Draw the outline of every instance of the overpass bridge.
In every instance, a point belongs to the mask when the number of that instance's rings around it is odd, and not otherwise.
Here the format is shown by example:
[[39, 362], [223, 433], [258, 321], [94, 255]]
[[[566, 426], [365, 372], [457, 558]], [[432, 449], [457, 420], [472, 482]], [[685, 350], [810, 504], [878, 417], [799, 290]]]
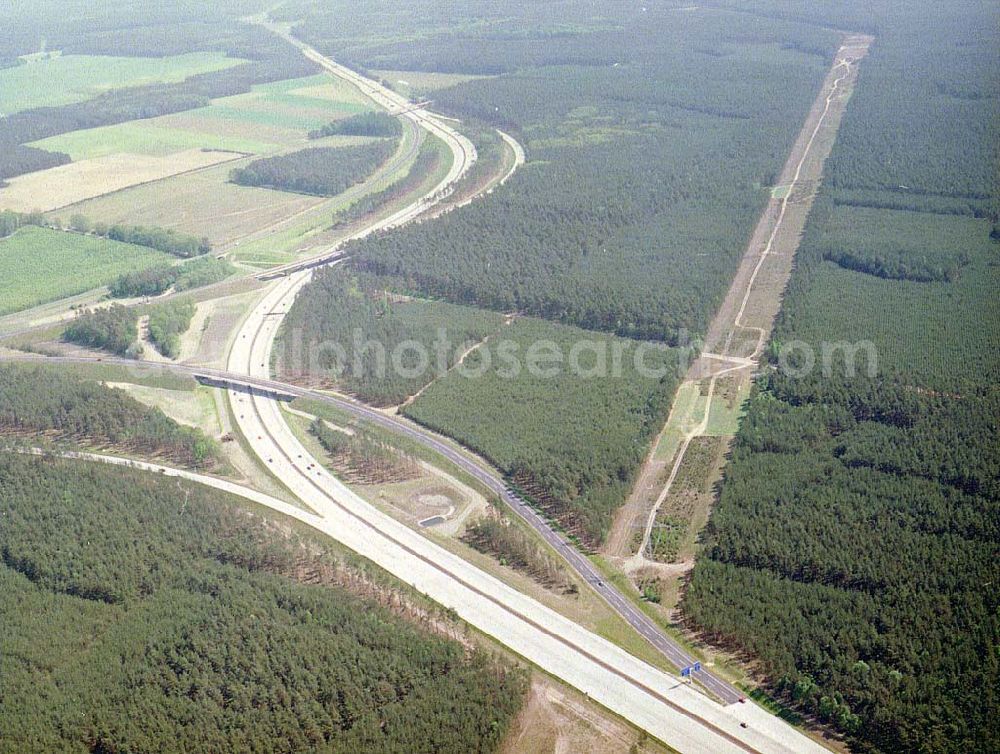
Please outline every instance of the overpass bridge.
[[219, 374], [199, 373], [195, 372], [192, 376], [202, 385], [266, 397], [283, 402], [290, 402], [300, 396], [283, 388], [265, 384], [257, 380], [242, 379], [237, 376]]

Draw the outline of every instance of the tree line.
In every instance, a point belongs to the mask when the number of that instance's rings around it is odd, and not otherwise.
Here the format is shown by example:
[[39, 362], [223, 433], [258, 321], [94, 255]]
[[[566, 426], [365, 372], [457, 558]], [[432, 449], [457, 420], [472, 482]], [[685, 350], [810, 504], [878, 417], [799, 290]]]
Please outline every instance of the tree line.
[[68, 225], [64, 227], [58, 219], [48, 219], [42, 212], [21, 213], [9, 210], [0, 210], [0, 238], [12, 235], [18, 228], [30, 225], [90, 234], [125, 243], [156, 249], [181, 258], [187, 258], [206, 254], [211, 251], [211, 244], [205, 236], [200, 238], [169, 229], [153, 226], [137, 226], [122, 224], [110, 224], [103, 222], [93, 222], [87, 217], [78, 213], [71, 216]]
[[324, 196], [336, 196], [352, 185], [362, 181], [395, 152], [396, 146], [394, 141], [385, 140], [373, 143], [347, 147], [319, 147], [309, 148], [288, 154], [254, 160], [245, 167], [233, 169], [230, 174], [230, 181], [241, 185], [268, 188]]
[[134, 226], [117, 224], [109, 226], [97, 222], [92, 229], [93, 234], [116, 241], [149, 247], [183, 258], [207, 254], [211, 251], [211, 245], [207, 238], [199, 238], [168, 229], [156, 227]]
[[398, 119], [387, 113], [379, 111], [372, 111], [357, 114], [343, 119], [333, 121], [318, 129], [310, 131], [308, 135], [310, 139], [317, 139], [335, 135], [398, 138], [402, 136], [402, 125]]
[[32, 433], [137, 453], [169, 458], [183, 464], [198, 467], [213, 466], [220, 460], [217, 444], [199, 430], [179, 425], [159, 410], [145, 406], [122, 391], [46, 368], [0, 365], [0, 426], [9, 432]]
[[154, 296], [161, 294], [171, 288], [178, 292], [217, 283], [235, 273], [236, 269], [228, 261], [210, 256], [204, 256], [184, 264], [164, 265], [126, 273], [118, 277], [109, 287], [110, 295], [115, 298]]

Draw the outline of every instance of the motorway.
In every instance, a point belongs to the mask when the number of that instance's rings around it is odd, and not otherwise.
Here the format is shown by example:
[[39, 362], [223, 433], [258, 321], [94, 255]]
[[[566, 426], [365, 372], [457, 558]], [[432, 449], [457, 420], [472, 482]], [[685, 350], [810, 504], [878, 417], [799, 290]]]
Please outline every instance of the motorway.
[[[256, 390], [258, 400], [273, 403], [282, 396], [293, 396], [320, 401], [378, 427], [413, 440], [451, 462], [505, 502], [513, 512], [539, 533], [602, 598], [638, 632], [679, 669], [693, 664], [695, 659], [664, 634], [662, 630], [600, 573], [590, 560], [554, 530], [546, 520], [509, 487], [498, 472], [491, 469], [473, 454], [430, 430], [384, 413], [349, 398], [308, 389], [260, 375], [260, 365], [269, 363], [258, 359], [257, 375], [251, 376], [244, 372], [212, 369], [183, 364], [161, 363], [141, 364], [126, 359], [104, 358], [101, 362], [141, 370], [159, 370], [207, 378], [213, 383], [233, 386], [229, 398], [240, 398], [233, 393], [244, 394], [244, 386]], [[736, 702], [744, 695], [737, 689], [705, 669], [696, 674], [695, 680], [726, 704]], [[26, 355], [18, 360], [45, 363], [95, 363], [94, 357], [41, 357]], [[263, 318], [264, 308], [257, 306], [265, 323], [273, 322], [274, 317]]]
[[[455, 463], [505, 500], [516, 514], [537, 530], [610, 605], [679, 668], [694, 661], [612, 585], [606, 583], [590, 561], [566, 541], [504, 484], [503, 480], [460, 449], [426, 431], [352, 401], [286, 385], [269, 379], [270, 354], [280, 323], [299, 290], [310, 280], [312, 270], [297, 270], [276, 281], [250, 313], [236, 335], [225, 371], [178, 365], [156, 366], [257, 387], [262, 390], [227, 389], [237, 425], [261, 460], [314, 514], [298, 510], [298, 517], [351, 548], [441, 604], [454, 609], [466, 622], [681, 752], [779, 752], [826, 751], [810, 739], [751, 703], [738, 703], [739, 691], [704, 670], [698, 679], [725, 704], [718, 703], [491, 576], [367, 503], [330, 473], [301, 445], [284, 419], [274, 392], [307, 396], [332, 403], [368, 421], [417, 440]], [[455, 156], [451, 169], [437, 187], [405, 208], [363, 230], [355, 238], [414, 220], [446, 195], [476, 159], [473, 145], [430, 112], [411, 108], [404, 98], [329, 60], [271, 26], [333, 74], [349, 80], [382, 105], [445, 141]], [[136, 362], [105, 358], [136, 368]], [[49, 359], [45, 361], [87, 361], [83, 359]]]
[[[517, 515], [540, 534], [602, 598], [638, 632], [679, 669], [693, 665], [696, 660], [662, 632], [653, 620], [639, 609], [614, 586], [606, 582], [593, 563], [551, 527], [547, 521], [512, 491], [500, 477], [489, 472], [447, 443], [428, 433], [423, 433], [368, 408], [365, 418], [394, 431], [410, 435], [458, 465], [503, 499]], [[402, 224], [427, 209], [436, 199], [440, 199], [476, 159], [471, 143], [434, 114], [413, 106], [406, 98], [342, 65], [337, 64], [274, 24], [257, 21], [301, 50], [305, 56], [331, 73], [348, 81], [384, 108], [407, 118], [445, 141], [456, 155], [451, 172], [442, 182], [442, 188], [419, 200], [412, 207], [359, 233], [357, 237]], [[736, 702], [743, 696], [742, 692], [709, 671], [701, 670], [697, 681], [726, 704]], [[269, 378], [265, 364], [270, 364], [270, 344], [255, 358], [230, 360], [228, 371]], [[275, 299], [276, 305], [267, 311], [273, 313], [287, 311], [296, 293], [307, 280], [303, 273], [292, 272], [293, 278], [283, 283], [286, 292]], [[514, 165], [501, 184], [525, 161], [524, 151], [516, 141], [502, 132], [501, 137], [514, 149]], [[268, 342], [273, 339], [282, 316], [269, 316], [267, 322], [261, 321], [261, 329], [268, 328], [273, 331]], [[261, 330], [253, 335], [246, 325], [238, 339], [243, 342], [249, 337], [261, 338]], [[362, 407], [352, 403], [349, 409], [357, 416]], [[328, 260], [334, 258], [338, 252], [334, 248]]]
[[[821, 749], [804, 736], [775, 718], [750, 729], [743, 713], [754, 705], [735, 703], [740, 693], [706, 673], [707, 684], [730, 706], [719, 705], [669, 674], [665, 674], [456, 556], [365, 501], [325, 469], [294, 436], [272, 394], [229, 389], [228, 394], [236, 423], [256, 453], [293, 493], [333, 528], [337, 539], [458, 614], [470, 624], [680, 751], [779, 751]], [[472, 144], [437, 116], [411, 104], [398, 94], [334, 62], [274, 26], [268, 25], [326, 70], [350, 82], [382, 106], [445, 141], [455, 158], [442, 182], [407, 207], [357, 233], [355, 238], [410, 222], [448, 195], [477, 158]], [[302, 287], [311, 279], [312, 270], [301, 270], [277, 281], [246, 318], [235, 337], [226, 368], [230, 372], [268, 381], [272, 349], [282, 321]], [[538, 530], [609, 603], [679, 667], [692, 661], [615, 588], [606, 585], [591, 563], [567, 543], [501, 482], [497, 491], [521, 517]], [[461, 454], [444, 444], [435, 450], [461, 464]], [[474, 464], [470, 472], [488, 484], [496, 479]]]

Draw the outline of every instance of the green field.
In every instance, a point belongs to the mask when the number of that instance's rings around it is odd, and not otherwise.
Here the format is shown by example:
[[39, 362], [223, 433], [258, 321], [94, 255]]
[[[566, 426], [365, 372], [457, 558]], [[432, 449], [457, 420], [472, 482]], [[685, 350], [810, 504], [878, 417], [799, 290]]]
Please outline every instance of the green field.
[[371, 104], [362, 98], [358, 92], [348, 85], [329, 76], [321, 75], [280, 81], [269, 84], [254, 86], [250, 92], [214, 100], [209, 106], [191, 111], [187, 114], [197, 118], [282, 128], [297, 131], [306, 131], [317, 128], [333, 120], [373, 109]]
[[34, 142], [31, 146], [47, 150], [67, 153], [75, 161], [98, 158], [112, 154], [123, 153], [165, 155], [189, 149], [217, 149], [258, 154], [272, 151], [276, 148], [275, 144], [229, 136], [222, 133], [201, 132], [159, 126], [150, 121], [135, 121], [105, 127], [75, 131]]
[[[741, 382], [738, 391], [734, 390], [733, 377], [727, 378], [723, 377], [716, 383], [716, 390], [710, 408], [708, 423], [704, 435], [711, 437], [730, 437], [735, 436], [739, 428], [739, 423], [745, 412], [745, 405], [751, 390], [751, 384], [747, 382]], [[697, 417], [703, 416], [703, 410]]]
[[36, 227], [24, 227], [13, 235], [0, 241], [0, 315], [80, 293], [107, 284], [122, 273], [175, 261], [174, 257], [155, 250], [100, 238], [85, 236]]
[[304, 140], [306, 132], [336, 119], [370, 109], [359, 101], [354, 91], [324, 75], [282, 81], [254, 87], [251, 92], [218, 99], [205, 107], [157, 118], [71, 132], [33, 142], [31, 147], [67, 153], [75, 161], [95, 158], [118, 153], [133, 153], [162, 155], [193, 148], [221, 149], [258, 154], [274, 152], [283, 146]]
[[104, 91], [119, 88], [161, 82], [177, 82], [193, 75], [232, 67], [245, 61], [228, 57], [223, 52], [199, 52], [163, 58], [136, 58], [78, 55], [56, 56], [46, 59], [33, 59], [27, 63], [0, 71], [0, 113], [7, 114], [33, 108], [68, 104], [85, 100]]

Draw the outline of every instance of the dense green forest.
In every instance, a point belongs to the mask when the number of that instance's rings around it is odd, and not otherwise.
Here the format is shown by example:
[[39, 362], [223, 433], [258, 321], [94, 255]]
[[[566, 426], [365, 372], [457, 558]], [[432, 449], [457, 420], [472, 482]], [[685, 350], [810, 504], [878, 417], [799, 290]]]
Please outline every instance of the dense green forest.
[[[940, 218], [920, 212], [836, 206], [829, 196], [825, 196], [812, 208], [813, 217], [809, 245], [818, 255], [843, 267], [883, 278], [921, 282], [954, 282], [971, 259], [967, 248], [983, 244], [981, 223], [970, 217]], [[955, 243], [957, 233], [963, 243]]]
[[171, 287], [178, 292], [212, 284], [223, 280], [236, 272], [236, 268], [224, 259], [219, 259], [212, 256], [205, 256], [182, 265], [165, 265], [127, 273], [120, 276], [109, 286], [111, 296], [117, 298], [160, 295]]
[[402, 125], [398, 119], [384, 112], [372, 111], [358, 114], [334, 121], [319, 129], [309, 132], [309, 139], [315, 139], [338, 135], [400, 138], [402, 134]]
[[[339, 266], [317, 270], [312, 283], [298, 296], [283, 323], [276, 359], [277, 370], [286, 380], [327, 383], [377, 405], [396, 405], [416, 393], [439, 374], [453, 366], [465, 349], [500, 328], [503, 319], [497, 314], [445, 303], [414, 300], [402, 300], [377, 287], [369, 276], [355, 274]], [[426, 367], [422, 368], [421, 354], [405, 345], [409, 343], [419, 343], [427, 357]], [[439, 356], [436, 342], [446, 344]]]
[[9, 432], [37, 434], [146, 455], [163, 457], [182, 464], [199, 467], [215, 465], [220, 458], [216, 443], [196, 429], [180, 426], [157, 409], [145, 406], [122, 391], [64, 373], [35, 367], [31, 368], [12, 365], [0, 365], [0, 429]]
[[138, 312], [133, 308], [114, 304], [105, 308], [78, 311], [76, 316], [64, 330], [62, 336], [65, 341], [89, 347], [103, 349], [119, 355], [134, 358], [141, 357], [143, 350], [138, 340]]
[[525, 672], [481, 650], [461, 645], [461, 628], [350, 564], [316, 552], [247, 515], [236, 499], [191, 483], [96, 464], [0, 455], [0, 619], [5, 627], [0, 639], [0, 752], [32, 751], [169, 752], [487, 752], [495, 750], [520, 706], [526, 687]]
[[159, 304], [150, 309], [148, 323], [148, 332], [150, 340], [161, 354], [170, 358], [176, 358], [180, 351], [180, 336], [188, 330], [196, 310], [194, 303], [187, 299], [179, 299]]
[[230, 180], [240, 185], [262, 187], [325, 196], [335, 196], [369, 175], [395, 152], [396, 144], [393, 140], [381, 140], [373, 143], [346, 147], [321, 147], [309, 148], [288, 154], [255, 160], [243, 168], [237, 168], [230, 172]]
[[[913, 752], [996, 751], [1000, 746], [1000, 701], [995, 680], [1000, 672], [1000, 603], [995, 586], [1000, 576], [1000, 317], [996, 304], [1000, 249], [990, 235], [996, 221], [1000, 101], [997, 97], [996, 7], [977, 3], [792, 3], [773, 0], [753, 4], [755, 13], [800, 17], [877, 34], [827, 167], [828, 178], [811, 213], [771, 343], [772, 368], [761, 378], [744, 419], [683, 605], [690, 622], [714, 641], [756, 657], [773, 692], [844, 731], [856, 751]], [[824, 344], [866, 342], [852, 365], [844, 347], [823, 365]], [[818, 356], [809, 370], [806, 345]]]
[[[663, 425], [681, 374], [681, 350], [646, 344], [522, 317], [489, 339], [485, 347], [469, 352], [461, 368], [432, 383], [415, 401], [404, 408], [404, 414], [434, 429], [449, 434], [492, 461], [543, 510], [586, 544], [599, 544], [608, 529], [614, 510], [623, 503], [650, 441]], [[636, 351], [642, 348], [641, 363], [652, 370], [645, 374], [636, 367]]]
[[[295, 23], [295, 34], [319, 47], [336, 44], [342, 59], [355, 68], [438, 71], [492, 75], [513, 70], [521, 65], [610, 65], [615, 59], [596, 50], [582, 51], [578, 38], [586, 33], [597, 49], [606, 38], [598, 32], [610, 32], [605, 36], [618, 35], [613, 44], [621, 44], [622, 7], [594, 0], [556, 0], [546, 3], [500, 0], [488, 3], [464, 0], [445, 6], [431, 0], [404, 0], [392, 8], [373, 0], [364, 0], [349, 6], [343, 2], [317, 2], [313, 0], [289, 0], [273, 11], [273, 17]], [[400, 39], [401, 23], [409, 35], [404, 41], [384, 41]], [[409, 37], [419, 39], [419, 45], [409, 41]]]
[[[622, 335], [680, 342], [684, 332], [702, 332], [726, 290], [749, 235], [836, 48], [837, 35], [808, 26], [722, 13], [678, 13], [669, 7], [600, 8], [591, 3], [503, 3], [494, 11], [473, 3], [457, 3], [446, 19], [430, 2], [409, 3], [416, 24], [441, 24], [414, 42], [360, 44], [340, 22], [337, 2], [311, 13], [298, 31], [323, 50], [368, 68], [448, 70], [467, 64], [467, 72], [504, 71], [498, 78], [472, 80], [434, 93], [435, 108], [514, 130], [526, 144], [530, 161], [507, 185], [457, 213], [354, 244], [352, 253], [359, 267], [385, 276], [397, 291], [423, 293], [503, 311], [517, 311]], [[479, 31], [460, 31], [462, 13], [485, 18]], [[374, 29], [392, 23], [372, 2], [368, 4]], [[437, 66], [445, 52], [453, 57], [450, 69]]]

